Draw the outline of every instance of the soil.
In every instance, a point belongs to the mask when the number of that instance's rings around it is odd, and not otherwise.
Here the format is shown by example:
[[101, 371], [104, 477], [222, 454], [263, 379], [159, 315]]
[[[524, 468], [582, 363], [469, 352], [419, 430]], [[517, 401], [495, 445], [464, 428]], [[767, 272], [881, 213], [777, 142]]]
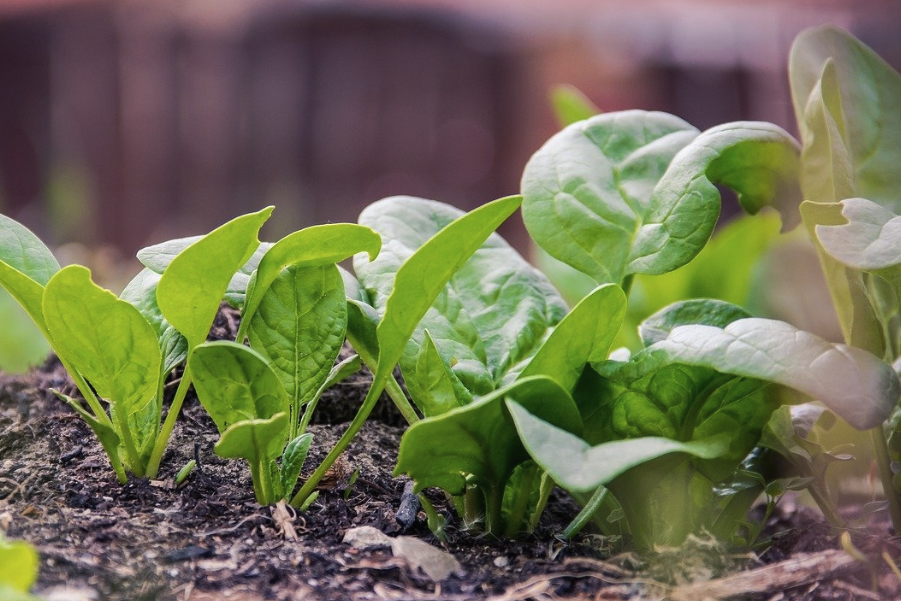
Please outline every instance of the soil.
[[[851, 539], [864, 558], [859, 561], [841, 549], [837, 534], [812, 510], [787, 498], [768, 522], [763, 537], [773, 543], [759, 553], [730, 554], [708, 540], [694, 539], [679, 549], [663, 550], [650, 561], [623, 552], [612, 556], [610, 542], [588, 533], [566, 543], [556, 537], [579, 509], [564, 493], [555, 493], [535, 533], [518, 540], [498, 540], [469, 533], [461, 527], [439, 491], [428, 491], [433, 503], [450, 521], [444, 545], [430, 533], [422, 510], [405, 523], [397, 515], [410, 496], [404, 494], [406, 480], [391, 476], [403, 423], [388, 401], [382, 403], [305, 513], [256, 505], [246, 465], [221, 459], [211, 451], [218, 437], [214, 424], [192, 397], [185, 405], [158, 480], [134, 479], [127, 485], [119, 485], [91, 431], [73, 411], [46, 391], [51, 387], [75, 391], [60, 363], [52, 358], [26, 376], [0, 376], [0, 527], [10, 538], [30, 540], [41, 554], [41, 575], [35, 592], [49, 599], [119, 601], [455, 599], [529, 600], [574, 599], [624, 600], [741, 598], [774, 601], [811, 601], [901, 598], [901, 574], [895, 576], [882, 554], [898, 562], [901, 546], [884, 517], [871, 518]], [[358, 550], [343, 542], [345, 531], [369, 525], [390, 536], [409, 535], [446, 550], [460, 562], [463, 569], [438, 583], [389, 549]], [[315, 466], [337, 439], [367, 391], [369, 374], [363, 372], [330, 390], [320, 403], [317, 423], [310, 427], [316, 439], [307, 466]], [[235, 315], [227, 311], [220, 315], [212, 336], [225, 338], [235, 327]], [[199, 466], [178, 488], [173, 484], [176, 471], [193, 458]]]

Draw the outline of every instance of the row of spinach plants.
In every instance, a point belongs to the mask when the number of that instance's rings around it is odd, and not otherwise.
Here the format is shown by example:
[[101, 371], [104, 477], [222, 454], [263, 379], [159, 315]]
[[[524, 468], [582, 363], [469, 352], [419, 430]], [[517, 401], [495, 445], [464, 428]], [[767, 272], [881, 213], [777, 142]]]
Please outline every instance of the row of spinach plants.
[[[555, 484], [569, 490], [585, 507], [568, 534], [592, 520], [604, 533], [628, 535], [639, 550], [678, 543], [701, 529], [733, 542], [750, 542], [755, 533], [745, 514], [761, 493], [776, 495], [770, 458], [782, 455], [796, 486], [808, 486], [834, 517], [819, 462], [800, 441], [819, 415], [831, 411], [858, 429], [871, 429], [881, 453], [887, 495], [896, 507], [897, 426], [883, 429], [897, 408], [901, 385], [891, 364], [901, 344], [896, 272], [901, 241], [893, 237], [897, 179], [899, 78], [874, 53], [843, 32], [826, 28], [802, 34], [792, 52], [792, 77], [804, 145], [775, 125], [756, 122], [729, 123], [702, 132], [673, 115], [638, 110], [597, 115], [577, 101], [563, 102], [563, 114], [580, 117], [540, 148], [524, 169], [521, 195], [498, 199], [467, 214], [435, 201], [396, 196], [370, 205], [356, 223], [307, 227], [273, 244], [259, 242], [258, 233], [272, 208], [236, 218], [203, 237], [170, 241], [139, 252], [144, 268], [118, 297], [94, 284], [84, 266], [62, 267], [36, 236], [8, 217], [0, 217], [0, 282], [30, 315], [66, 367], [84, 400], [58, 394], [83, 417], [97, 436], [119, 481], [155, 476], [190, 384], [221, 433], [215, 452], [249, 462], [256, 498], [262, 505], [285, 499], [299, 508], [309, 504], [321, 479], [362, 426], [385, 390], [410, 424], [402, 439], [396, 473], [447, 492], [468, 526], [511, 537], [534, 528]], [[788, 229], [803, 221], [817, 239], [849, 344], [835, 344], [779, 321], [752, 317], [746, 310], [723, 301], [691, 298], [662, 309], [641, 323], [639, 351], [613, 350], [636, 278], [651, 278], [684, 267], [703, 251], [713, 232], [722, 205], [718, 185], [732, 188], [748, 214], [773, 206]], [[361, 360], [373, 370], [373, 382], [358, 412], [336, 445], [298, 489], [299, 475], [312, 440], [305, 428], [323, 390], [359, 367]], [[519, 206], [531, 237], [546, 253], [592, 279], [594, 287], [571, 308], [545, 277], [494, 232]], [[223, 297], [243, 312], [236, 341], [206, 343], [207, 334]], [[178, 364], [184, 370], [164, 420], [164, 381]], [[360, 356], [334, 365], [345, 338]], [[820, 405], [794, 411], [782, 405], [812, 400]], [[392, 375], [399, 363], [409, 400]], [[353, 256], [355, 276], [337, 265]]]

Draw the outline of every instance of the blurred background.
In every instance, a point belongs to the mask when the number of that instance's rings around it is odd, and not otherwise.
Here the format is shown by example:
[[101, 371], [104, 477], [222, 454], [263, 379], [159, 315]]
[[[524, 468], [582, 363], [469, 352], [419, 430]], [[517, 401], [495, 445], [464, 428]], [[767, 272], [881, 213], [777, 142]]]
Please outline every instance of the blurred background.
[[[265, 233], [270, 240], [315, 222], [355, 220], [362, 206], [387, 195], [411, 193], [468, 208], [516, 191], [527, 158], [557, 129], [546, 96], [553, 83], [573, 83], [604, 111], [633, 108], [666, 110], [702, 128], [734, 119], [763, 119], [794, 129], [784, 67], [789, 43], [803, 27], [828, 22], [847, 28], [896, 66], [901, 64], [901, 3], [896, 0], [681, 0], [359, 0], [355, 1], [247, 0], [0, 0], [0, 211], [28, 225], [53, 246], [76, 242], [104, 248], [111, 263], [154, 241], [203, 232], [241, 213], [275, 203], [278, 215]], [[523, 249], [524, 233], [514, 224], [502, 232]]]

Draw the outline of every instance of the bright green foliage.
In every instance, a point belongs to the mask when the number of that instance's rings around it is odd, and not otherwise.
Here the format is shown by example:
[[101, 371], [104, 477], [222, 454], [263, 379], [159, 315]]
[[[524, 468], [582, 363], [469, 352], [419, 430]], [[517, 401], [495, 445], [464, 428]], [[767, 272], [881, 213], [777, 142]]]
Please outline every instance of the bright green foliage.
[[[362, 327], [362, 332], [349, 334], [353, 339], [369, 341], [366, 353], [378, 362], [374, 368], [373, 382], [357, 414], [345, 433], [309, 479], [291, 501], [291, 505], [300, 506], [311, 495], [325, 473], [343, 451], [362, 426], [385, 387], [395, 366], [401, 358], [418, 324], [452, 278], [506, 218], [510, 216], [521, 204], [521, 197], [513, 196], [496, 200], [455, 219], [431, 237], [403, 262], [394, 275], [394, 284], [376, 328], [378, 357], [372, 357], [373, 347], [370, 328], [372, 324], [365, 311], [352, 311], [356, 313], [349, 323]], [[385, 244], [382, 252], [389, 252], [390, 244]]]
[[[871, 427], [886, 418], [901, 385], [891, 368], [864, 351], [830, 343], [780, 322], [745, 317], [742, 309], [717, 301], [692, 301], [654, 316], [643, 330], [648, 347], [625, 361], [603, 361], [593, 366], [597, 376], [587, 387], [594, 396], [591, 403], [584, 400], [588, 393], [583, 387], [580, 405], [584, 426], [581, 440], [519, 410], [513, 411], [523, 442], [536, 461], [562, 486], [580, 494], [604, 485], [614, 494], [624, 512], [635, 544], [642, 549], [679, 543], [690, 533], [704, 528], [726, 538], [734, 536], [748, 507], [740, 512], [731, 504], [735, 497], [716, 492], [738, 476], [737, 471], [758, 442], [778, 402], [767, 383], [778, 383], [824, 402], [858, 427]], [[722, 514], [735, 515], [735, 520], [719, 520]], [[749, 506], [758, 493], [745, 498]]]
[[[533, 268], [497, 234], [492, 234], [452, 276], [416, 328], [401, 357], [400, 364], [411, 397], [425, 415], [434, 415], [454, 405], [465, 405], [473, 395], [487, 394], [511, 379], [518, 365], [532, 356], [552, 328], [566, 313], [565, 304], [543, 275]], [[380, 232], [385, 247], [376, 261], [368, 262], [358, 256], [355, 262], [355, 271], [377, 310], [382, 312], [394, 285], [394, 279], [401, 265], [432, 236], [464, 213], [443, 203], [408, 197], [393, 197], [371, 205], [360, 215], [360, 221]], [[444, 380], [459, 396], [457, 403], [442, 402], [433, 397], [442, 388], [435, 385]], [[424, 340], [427, 330], [431, 341]]]
[[155, 330], [163, 358], [163, 375], [169, 374], [178, 365], [182, 364], [187, 358], [187, 341], [163, 316], [157, 303], [156, 294], [157, 286], [161, 276], [149, 268], [145, 268], [134, 277], [120, 294], [120, 299], [128, 302], [136, 307]]
[[[898, 267], [901, 254], [901, 239], [897, 232], [901, 207], [901, 171], [897, 168], [901, 157], [901, 76], [872, 51], [849, 34], [832, 27], [818, 27], [802, 33], [794, 43], [789, 63], [793, 101], [803, 141], [801, 183], [807, 201], [801, 207], [806, 228], [819, 248], [821, 262], [846, 341], [853, 346], [863, 348], [893, 364], [901, 355], [901, 272]], [[874, 428], [871, 435], [884, 489], [888, 492], [889, 507], [896, 529], [901, 528], [901, 487], [884, 432]]]
[[572, 86], [564, 85], [558, 85], [551, 90], [550, 99], [557, 120], [562, 127], [593, 117], [601, 112], [584, 93]]
[[[496, 534], [519, 531], [524, 519], [531, 516], [502, 514], [502, 504], [505, 488], [515, 468], [528, 459], [504, 402], [506, 398], [514, 399], [535, 414], [564, 429], [578, 432], [580, 425], [579, 411], [568, 392], [548, 376], [536, 376], [521, 379], [510, 385], [497, 390], [464, 407], [434, 418], [425, 419], [411, 426], [403, 437], [395, 473], [409, 475], [416, 483], [417, 492], [426, 487], [439, 487], [456, 496], [467, 495], [466, 502], [471, 504], [466, 513], [470, 515], [485, 515], [484, 531]], [[528, 496], [532, 491], [531, 486], [517, 492]]]

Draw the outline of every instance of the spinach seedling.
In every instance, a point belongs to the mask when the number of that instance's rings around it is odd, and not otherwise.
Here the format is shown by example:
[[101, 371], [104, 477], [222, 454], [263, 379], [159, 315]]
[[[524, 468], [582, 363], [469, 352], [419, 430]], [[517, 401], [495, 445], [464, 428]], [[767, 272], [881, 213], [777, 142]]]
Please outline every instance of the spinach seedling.
[[[831, 27], [820, 27], [803, 32], [793, 44], [789, 62], [790, 81], [795, 111], [803, 143], [800, 179], [806, 202], [800, 207], [805, 226], [818, 247], [821, 263], [847, 344], [866, 349], [896, 366], [901, 354], [901, 259], [901, 238], [898, 227], [901, 218], [901, 173], [897, 167], [901, 156], [901, 76], [871, 50], [848, 33]], [[898, 409], [890, 421], [871, 430], [870, 438], [895, 530], [901, 532], [901, 477], [898, 472], [901, 451]]]
[[[144, 271], [126, 288], [125, 300], [94, 284], [86, 267], [74, 265], [60, 269], [51, 252], [30, 231], [7, 217], [0, 215], [0, 283], [12, 294], [42, 331], [66, 368], [88, 405], [85, 409], [78, 400], [59, 394], [89, 425], [98, 438], [120, 482], [127, 482], [126, 468], [139, 477], [156, 477], [161, 459], [190, 382], [189, 363], [164, 423], [160, 425], [164, 379], [171, 369], [190, 355], [190, 350], [205, 339], [230, 278], [250, 256], [258, 244], [257, 232], [273, 209], [269, 208], [234, 219], [186, 247], [160, 276]], [[110, 403], [108, 415], [100, 399]]]
[[9, 541], [0, 531], [0, 598], [10, 601], [39, 601], [36, 597], [28, 594], [37, 579], [39, 568], [39, 558], [37, 553], [31, 545], [23, 541]]

